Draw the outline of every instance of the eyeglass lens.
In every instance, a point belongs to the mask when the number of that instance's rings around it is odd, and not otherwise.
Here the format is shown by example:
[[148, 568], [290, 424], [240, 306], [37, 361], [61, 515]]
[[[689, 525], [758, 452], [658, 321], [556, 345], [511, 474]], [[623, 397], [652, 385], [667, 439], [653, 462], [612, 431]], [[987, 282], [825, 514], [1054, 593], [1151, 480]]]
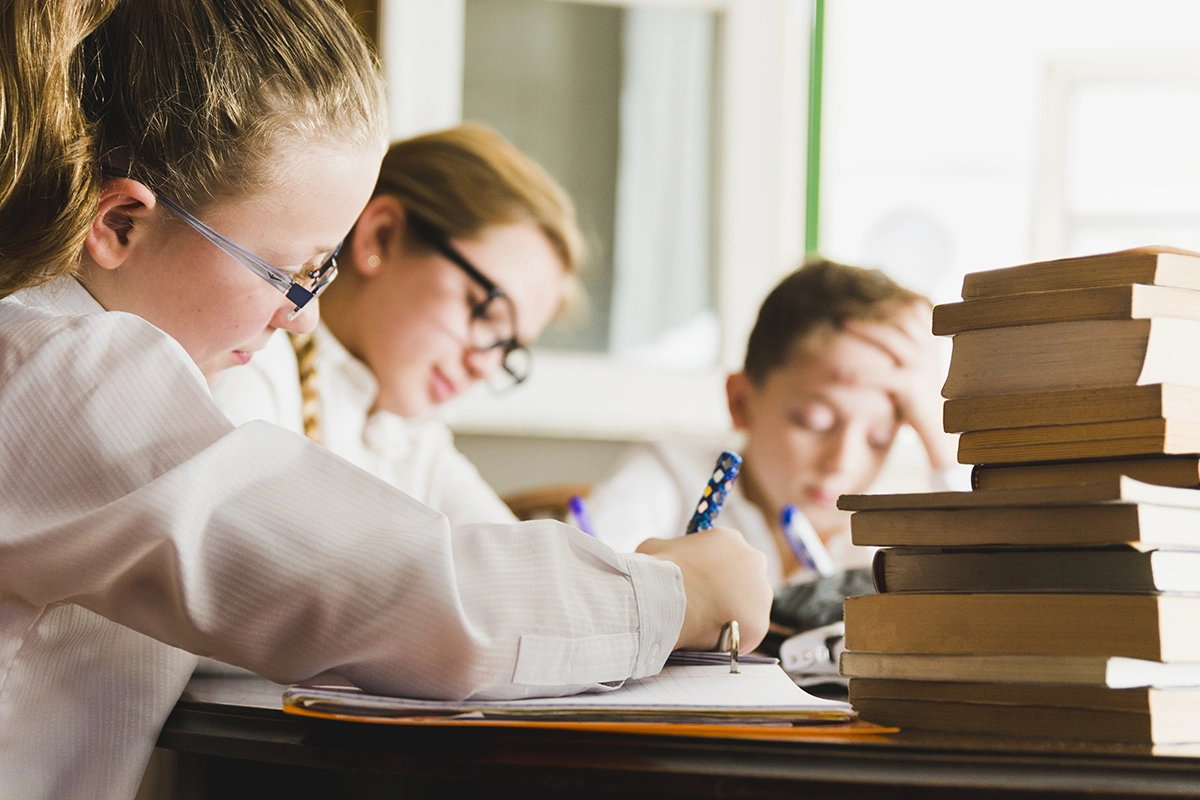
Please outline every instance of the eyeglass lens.
[[505, 295], [492, 294], [483, 302], [473, 306], [471, 313], [470, 335], [472, 346], [479, 351], [511, 346], [515, 339], [515, 317], [511, 303]]

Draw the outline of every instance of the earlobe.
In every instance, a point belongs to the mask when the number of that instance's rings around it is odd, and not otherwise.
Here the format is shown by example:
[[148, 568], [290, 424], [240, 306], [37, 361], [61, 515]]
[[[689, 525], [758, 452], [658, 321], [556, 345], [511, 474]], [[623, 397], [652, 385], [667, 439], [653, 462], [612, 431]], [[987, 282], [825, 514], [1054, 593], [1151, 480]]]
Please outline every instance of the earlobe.
[[102, 187], [98, 210], [85, 239], [86, 252], [97, 266], [104, 269], [117, 269], [127, 260], [130, 250], [140, 238], [140, 225], [156, 207], [156, 198], [153, 192], [142, 183], [128, 178], [116, 178], [105, 181]]
[[355, 270], [364, 277], [373, 277], [402, 244], [406, 220], [406, 212], [397, 198], [389, 195], [381, 195], [372, 199], [361, 213], [355, 226], [352, 242], [352, 259]]

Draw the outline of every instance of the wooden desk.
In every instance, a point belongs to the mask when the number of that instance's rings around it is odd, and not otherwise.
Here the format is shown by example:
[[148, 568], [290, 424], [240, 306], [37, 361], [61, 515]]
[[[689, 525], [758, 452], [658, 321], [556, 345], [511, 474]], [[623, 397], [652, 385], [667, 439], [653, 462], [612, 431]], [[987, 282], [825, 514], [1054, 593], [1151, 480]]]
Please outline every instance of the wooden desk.
[[294, 800], [312, 798], [539, 797], [756, 798], [860, 798], [1139, 797], [1200, 797], [1200, 757], [1151, 755], [1144, 747], [938, 735], [914, 731], [862, 740], [836, 739], [780, 743], [494, 729], [405, 728], [312, 720], [285, 715], [280, 709], [280, 687], [259, 678], [194, 678], [160, 735], [161, 755], [175, 766], [175, 798], [285, 797]]

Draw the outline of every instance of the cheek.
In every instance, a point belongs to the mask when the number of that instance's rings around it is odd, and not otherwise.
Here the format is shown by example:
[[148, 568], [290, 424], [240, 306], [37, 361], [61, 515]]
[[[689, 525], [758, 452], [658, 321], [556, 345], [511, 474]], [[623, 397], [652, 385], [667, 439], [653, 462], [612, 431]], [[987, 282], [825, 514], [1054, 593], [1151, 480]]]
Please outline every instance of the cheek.
[[789, 426], [780, 433], [767, 439], [765, 449], [769, 469], [775, 473], [780, 481], [805, 481], [815, 472], [823, 447], [821, 434], [796, 426]]
[[394, 379], [422, 369], [431, 362], [445, 357], [446, 352], [452, 349], [446, 344], [454, 341], [446, 333], [446, 323], [427, 306], [406, 307], [401, 305], [382, 310], [365, 323], [362, 338], [362, 346], [369, 366], [378, 376]]
[[865, 491], [874, 480], [882, 468], [888, 454], [888, 450], [880, 450], [864, 440], [861, 444], [860, 455], [856, 462], [854, 473], [855, 492]]
[[256, 293], [252, 295], [248, 294], [234, 300], [222, 310], [221, 315], [231, 338], [238, 339], [247, 336], [253, 336], [273, 325], [278, 314], [280, 322], [287, 316], [282, 310], [281, 295], [277, 294]]

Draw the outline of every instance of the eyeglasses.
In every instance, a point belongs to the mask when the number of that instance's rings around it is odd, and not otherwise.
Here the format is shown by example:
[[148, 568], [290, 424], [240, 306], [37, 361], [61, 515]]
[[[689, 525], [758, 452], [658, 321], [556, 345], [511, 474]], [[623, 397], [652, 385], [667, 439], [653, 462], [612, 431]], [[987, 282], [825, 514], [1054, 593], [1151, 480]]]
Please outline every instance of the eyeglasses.
[[338, 272], [336, 257], [342, 245], [338, 244], [333, 253], [322, 263], [311, 269], [306, 265], [300, 268], [299, 280], [295, 279], [284, 270], [274, 266], [228, 239], [205, 224], [162, 193], [156, 192], [157, 199], [183, 221], [219, 248], [284, 294], [295, 307], [288, 315], [289, 320], [294, 319], [311, 300], [320, 295], [337, 276]]
[[426, 221], [410, 214], [408, 220], [414, 231], [440, 254], [463, 271], [478, 286], [485, 292], [484, 300], [477, 302], [470, 301], [470, 322], [469, 333], [471, 348], [478, 352], [487, 352], [499, 349], [502, 353], [501, 364], [504, 371], [488, 379], [494, 390], [503, 390], [524, 382], [528, 378], [532, 357], [530, 352], [516, 336], [516, 308], [511, 298], [451, 245], [446, 237]]

